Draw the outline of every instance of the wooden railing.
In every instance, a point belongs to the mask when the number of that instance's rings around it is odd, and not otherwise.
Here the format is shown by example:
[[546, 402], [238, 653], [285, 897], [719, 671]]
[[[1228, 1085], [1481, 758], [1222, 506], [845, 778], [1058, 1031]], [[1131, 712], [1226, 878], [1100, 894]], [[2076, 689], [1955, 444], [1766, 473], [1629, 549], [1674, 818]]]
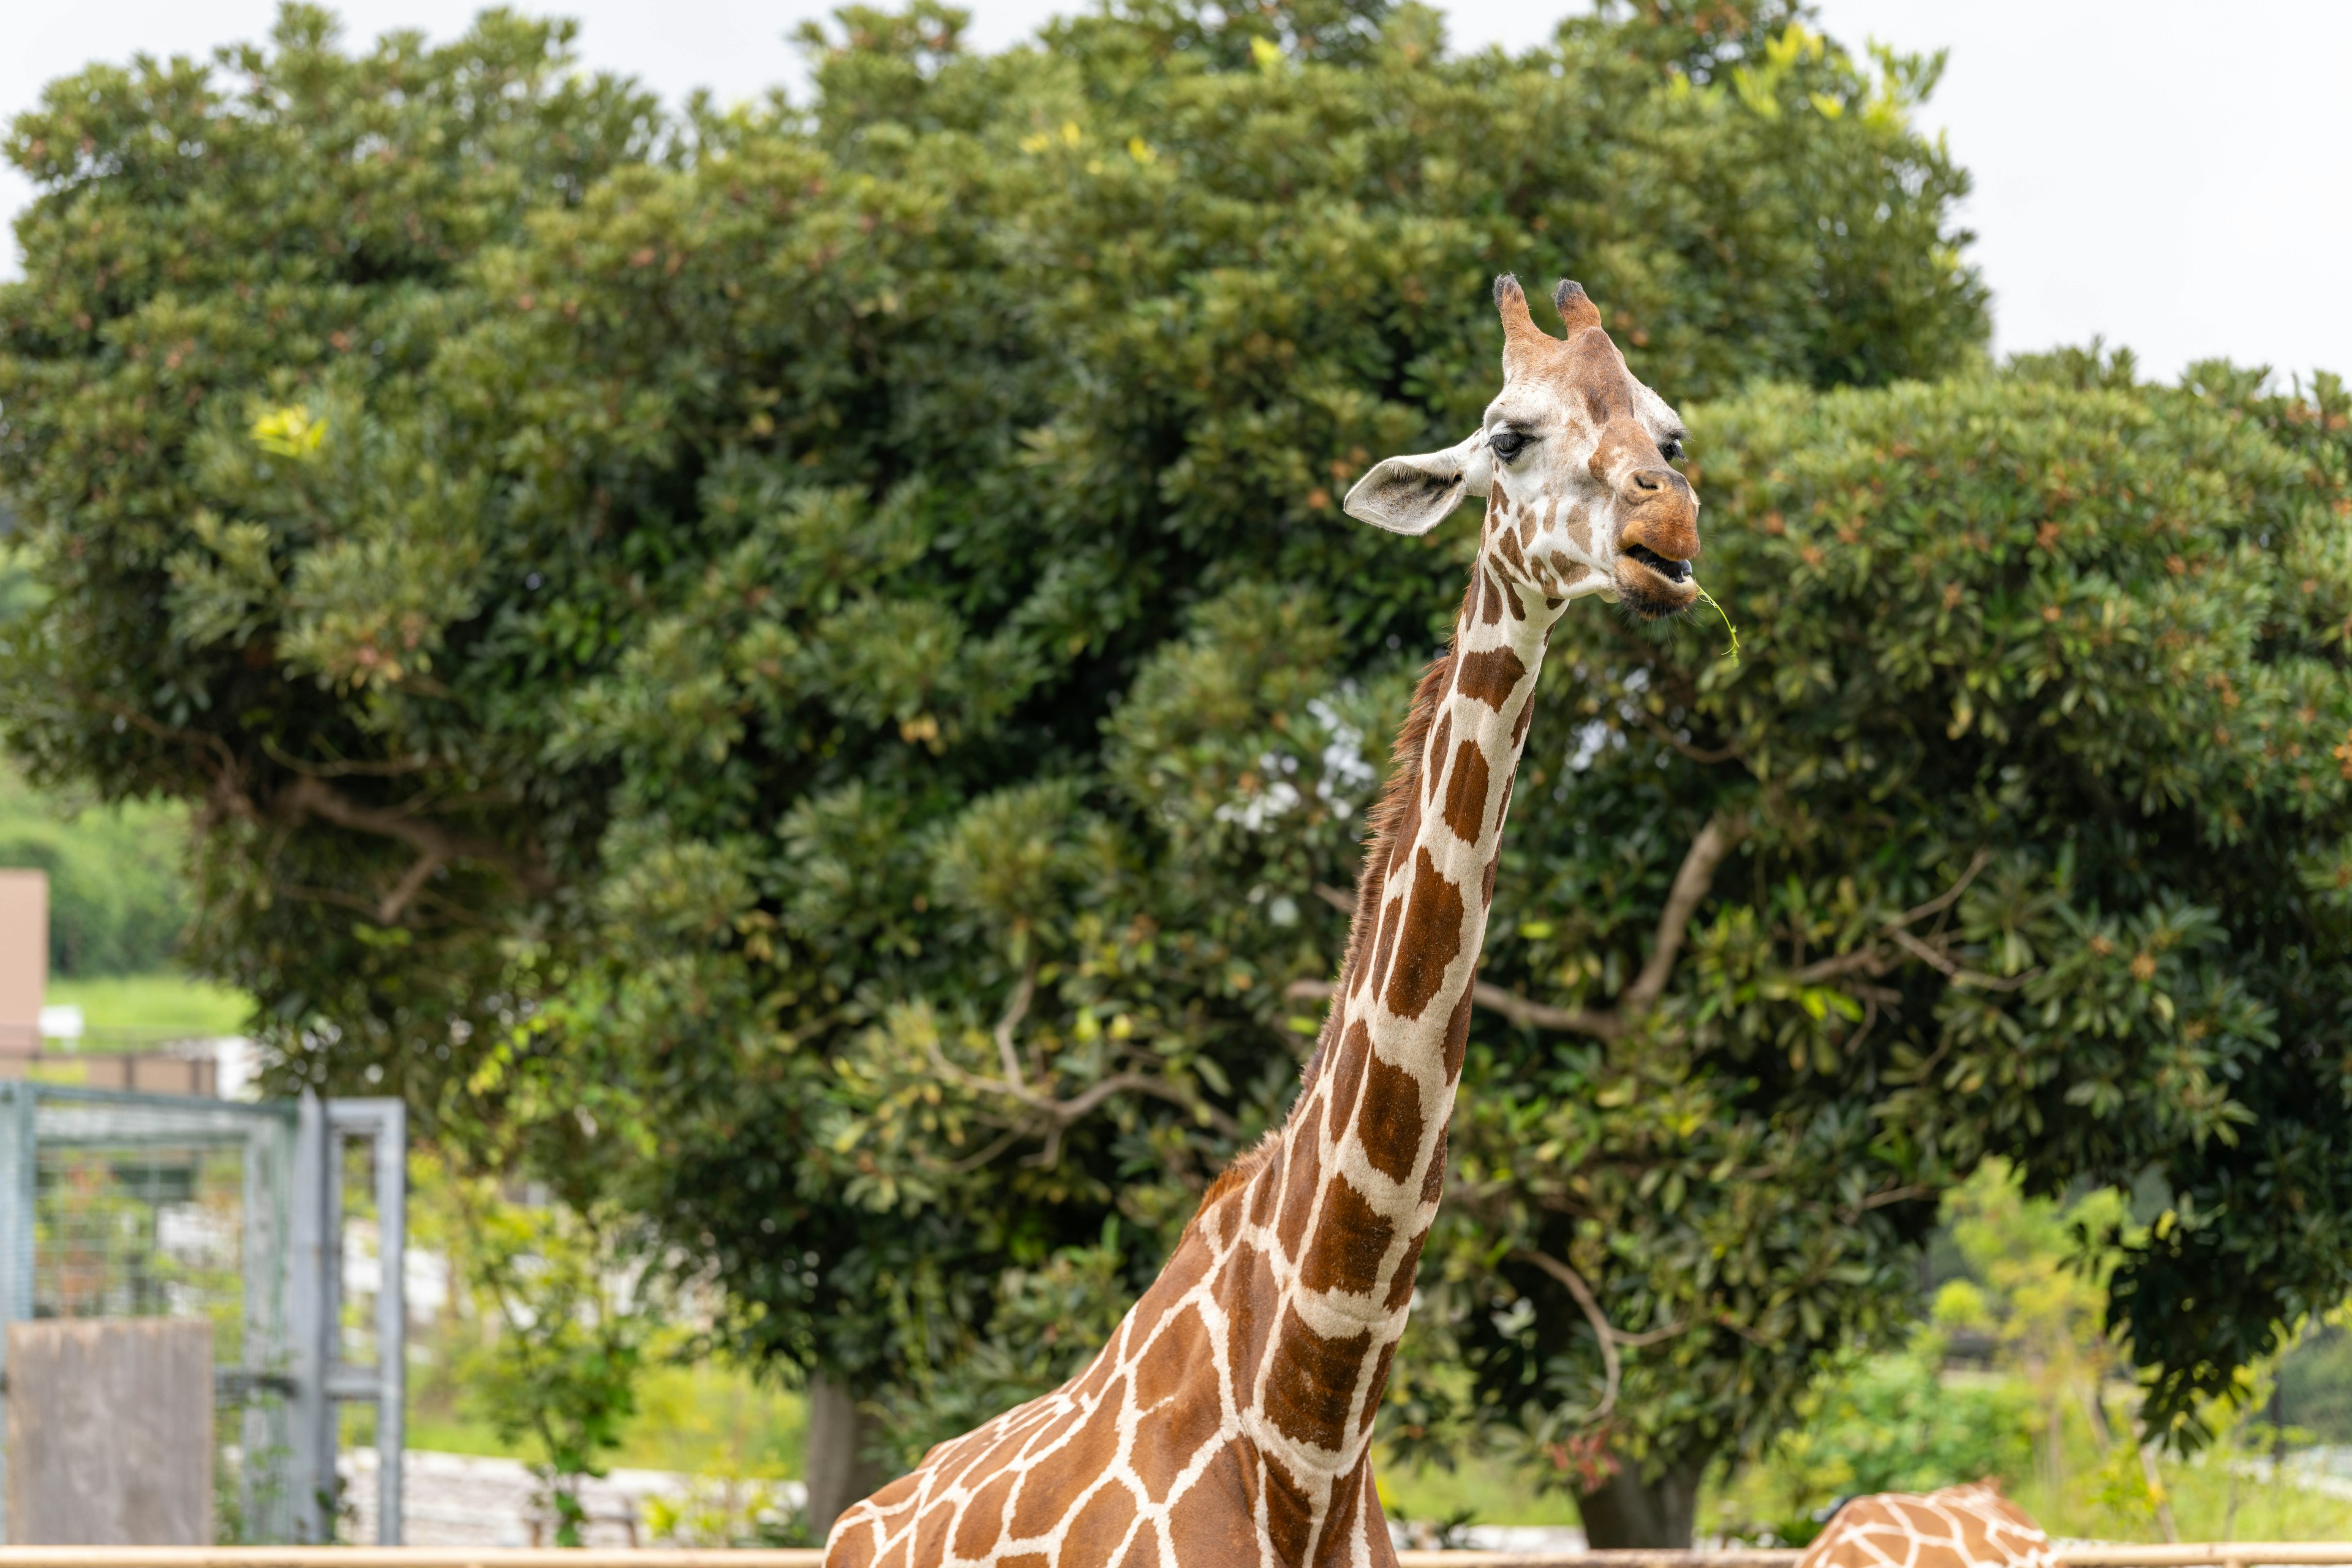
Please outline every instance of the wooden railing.
[[[305, 1547], [161, 1548], [74, 1546], [0, 1546], [0, 1568], [822, 1568], [822, 1552], [811, 1549], [523, 1549], [414, 1547]], [[2089, 1545], [2066, 1548], [2062, 1555], [2069, 1568], [2352, 1568], [2352, 1542], [2235, 1542], [2171, 1545]], [[1402, 1568], [1792, 1568], [1801, 1553], [1789, 1550], [1606, 1551], [1568, 1553], [1489, 1551], [1411, 1551], [1399, 1553]]]

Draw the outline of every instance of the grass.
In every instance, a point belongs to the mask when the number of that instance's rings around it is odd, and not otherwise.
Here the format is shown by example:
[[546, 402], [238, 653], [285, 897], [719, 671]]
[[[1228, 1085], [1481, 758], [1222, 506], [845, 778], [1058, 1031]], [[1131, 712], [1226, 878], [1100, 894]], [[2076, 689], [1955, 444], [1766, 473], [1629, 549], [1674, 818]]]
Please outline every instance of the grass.
[[[756, 1479], [794, 1479], [803, 1474], [806, 1421], [799, 1394], [762, 1384], [738, 1368], [707, 1363], [657, 1367], [644, 1376], [638, 1389], [638, 1409], [623, 1432], [622, 1443], [602, 1461], [611, 1467], [652, 1469], [709, 1477]], [[463, 1389], [428, 1375], [413, 1381], [405, 1446], [414, 1449], [539, 1461], [545, 1451], [533, 1438], [509, 1442], [469, 1409]], [[373, 1411], [362, 1405], [350, 1407], [344, 1440], [356, 1445], [373, 1444]]]
[[1515, 1526], [1577, 1526], [1581, 1522], [1572, 1499], [1556, 1491], [1541, 1490], [1508, 1465], [1492, 1458], [1471, 1457], [1449, 1471], [1433, 1466], [1410, 1469], [1390, 1467], [1375, 1468], [1384, 1514], [1391, 1520], [1441, 1522], [1466, 1514], [1474, 1523]]
[[[2189, 1460], [2166, 1459], [2160, 1469], [2180, 1540], [2187, 1542], [2233, 1540], [2300, 1541], [2352, 1541], [2352, 1500], [2246, 1474], [2234, 1475], [2218, 1458], [2201, 1457]], [[2010, 1488], [2012, 1498], [2052, 1535], [2155, 1543], [2163, 1539], [2155, 1513], [2145, 1504], [2145, 1494], [2116, 1500], [2095, 1474], [2036, 1475]]]
[[254, 1004], [244, 993], [171, 972], [85, 979], [50, 979], [46, 998], [51, 1005], [78, 1005], [83, 1009], [86, 1033], [79, 1047], [85, 1051], [131, 1050], [167, 1040], [237, 1035], [247, 1027]]

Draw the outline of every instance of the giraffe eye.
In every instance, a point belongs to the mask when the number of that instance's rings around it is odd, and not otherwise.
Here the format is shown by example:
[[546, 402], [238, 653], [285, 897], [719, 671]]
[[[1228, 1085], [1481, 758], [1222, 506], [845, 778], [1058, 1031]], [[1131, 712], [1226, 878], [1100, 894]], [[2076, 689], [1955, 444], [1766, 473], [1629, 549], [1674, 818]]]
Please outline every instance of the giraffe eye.
[[1514, 459], [1528, 443], [1528, 437], [1516, 430], [1503, 428], [1496, 431], [1489, 437], [1489, 447], [1496, 457], [1506, 463]]
[[1670, 438], [1662, 443], [1659, 449], [1664, 459], [1669, 462], [1678, 461], [1683, 454], [1682, 441], [1678, 438]]

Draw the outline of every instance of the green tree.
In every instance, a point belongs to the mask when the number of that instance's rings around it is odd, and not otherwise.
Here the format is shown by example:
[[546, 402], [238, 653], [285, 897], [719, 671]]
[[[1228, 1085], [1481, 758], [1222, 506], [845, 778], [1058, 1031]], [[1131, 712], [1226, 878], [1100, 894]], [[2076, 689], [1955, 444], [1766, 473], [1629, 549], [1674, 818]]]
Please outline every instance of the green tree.
[[1499, 266], [1584, 278], [1647, 379], [1686, 400], [1770, 377], [1815, 385], [1941, 374], [1973, 363], [1985, 321], [1948, 208], [1966, 181], [1903, 117], [1933, 71], [1892, 56], [1865, 68], [1769, 3], [1582, 16], [1528, 56], [1448, 57], [1431, 13], [1371, 5], [1112, 10], [998, 56], [962, 50], [953, 11], [849, 12], [818, 54], [816, 100], [661, 123], [641, 92], [567, 69], [564, 31], [495, 14], [446, 49], [403, 35], [346, 57], [320, 12], [288, 9], [269, 47], [61, 83], [7, 143], [45, 192], [20, 228], [27, 279], [0, 291], [0, 469], [45, 601], [5, 637], [9, 737], [39, 777], [190, 799], [199, 826], [197, 958], [260, 997], [282, 1082], [390, 1087], [447, 1146], [524, 1161], [583, 1215], [632, 1208], [728, 1289], [739, 1345], [877, 1394], [918, 1390], [935, 1411], [1052, 1374], [1086, 1348], [1042, 1302], [1136, 1289], [1217, 1163], [1283, 1110], [1312, 1012], [1284, 988], [1328, 971], [1355, 831], [1409, 668], [1446, 624], [1456, 542], [1376, 543], [1339, 522], [1333, 496], [1371, 453], [1454, 439], [1490, 389], [1484, 279]]
[[1603, 1528], [1673, 1534], [1705, 1464], [1752, 1453], [1833, 1347], [1897, 1342], [1918, 1308], [1912, 1266], [1942, 1194], [1994, 1152], [2012, 1159], [2033, 1194], [2088, 1184], [2163, 1193], [2155, 1224], [2102, 1221], [2107, 1322], [2143, 1378], [2150, 1428], [2193, 1443], [2206, 1398], [2345, 1291], [2352, 1166], [2343, 1156], [2352, 871], [2352, 542], [2345, 391], [2326, 376], [2300, 395], [2261, 391], [2262, 376], [2202, 366], [2181, 391], [2135, 386], [2110, 363], [2079, 356], [2003, 377], [1815, 396], [1768, 391], [1693, 419], [1705, 493], [1738, 522], [1707, 534], [1708, 575], [1729, 589], [1745, 653], [1597, 616], [1564, 621], [1516, 806], [1485, 963], [1496, 1003], [1474, 1042], [1456, 1126], [1453, 1248], [1423, 1264], [1429, 1361], [1472, 1369], [1475, 1405], [1452, 1409], [1441, 1369], [1399, 1411], [1442, 1439], [1457, 1415], [1535, 1444]]

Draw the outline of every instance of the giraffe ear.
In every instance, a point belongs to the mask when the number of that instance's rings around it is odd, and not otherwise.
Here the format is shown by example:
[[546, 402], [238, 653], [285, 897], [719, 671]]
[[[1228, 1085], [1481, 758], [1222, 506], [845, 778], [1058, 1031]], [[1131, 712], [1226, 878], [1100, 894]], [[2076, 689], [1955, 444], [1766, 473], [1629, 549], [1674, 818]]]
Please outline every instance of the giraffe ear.
[[1465, 497], [1486, 497], [1493, 468], [1483, 428], [1455, 447], [1430, 454], [1391, 458], [1378, 464], [1355, 484], [1343, 500], [1344, 510], [1357, 519], [1401, 534], [1421, 535], [1443, 521]]

